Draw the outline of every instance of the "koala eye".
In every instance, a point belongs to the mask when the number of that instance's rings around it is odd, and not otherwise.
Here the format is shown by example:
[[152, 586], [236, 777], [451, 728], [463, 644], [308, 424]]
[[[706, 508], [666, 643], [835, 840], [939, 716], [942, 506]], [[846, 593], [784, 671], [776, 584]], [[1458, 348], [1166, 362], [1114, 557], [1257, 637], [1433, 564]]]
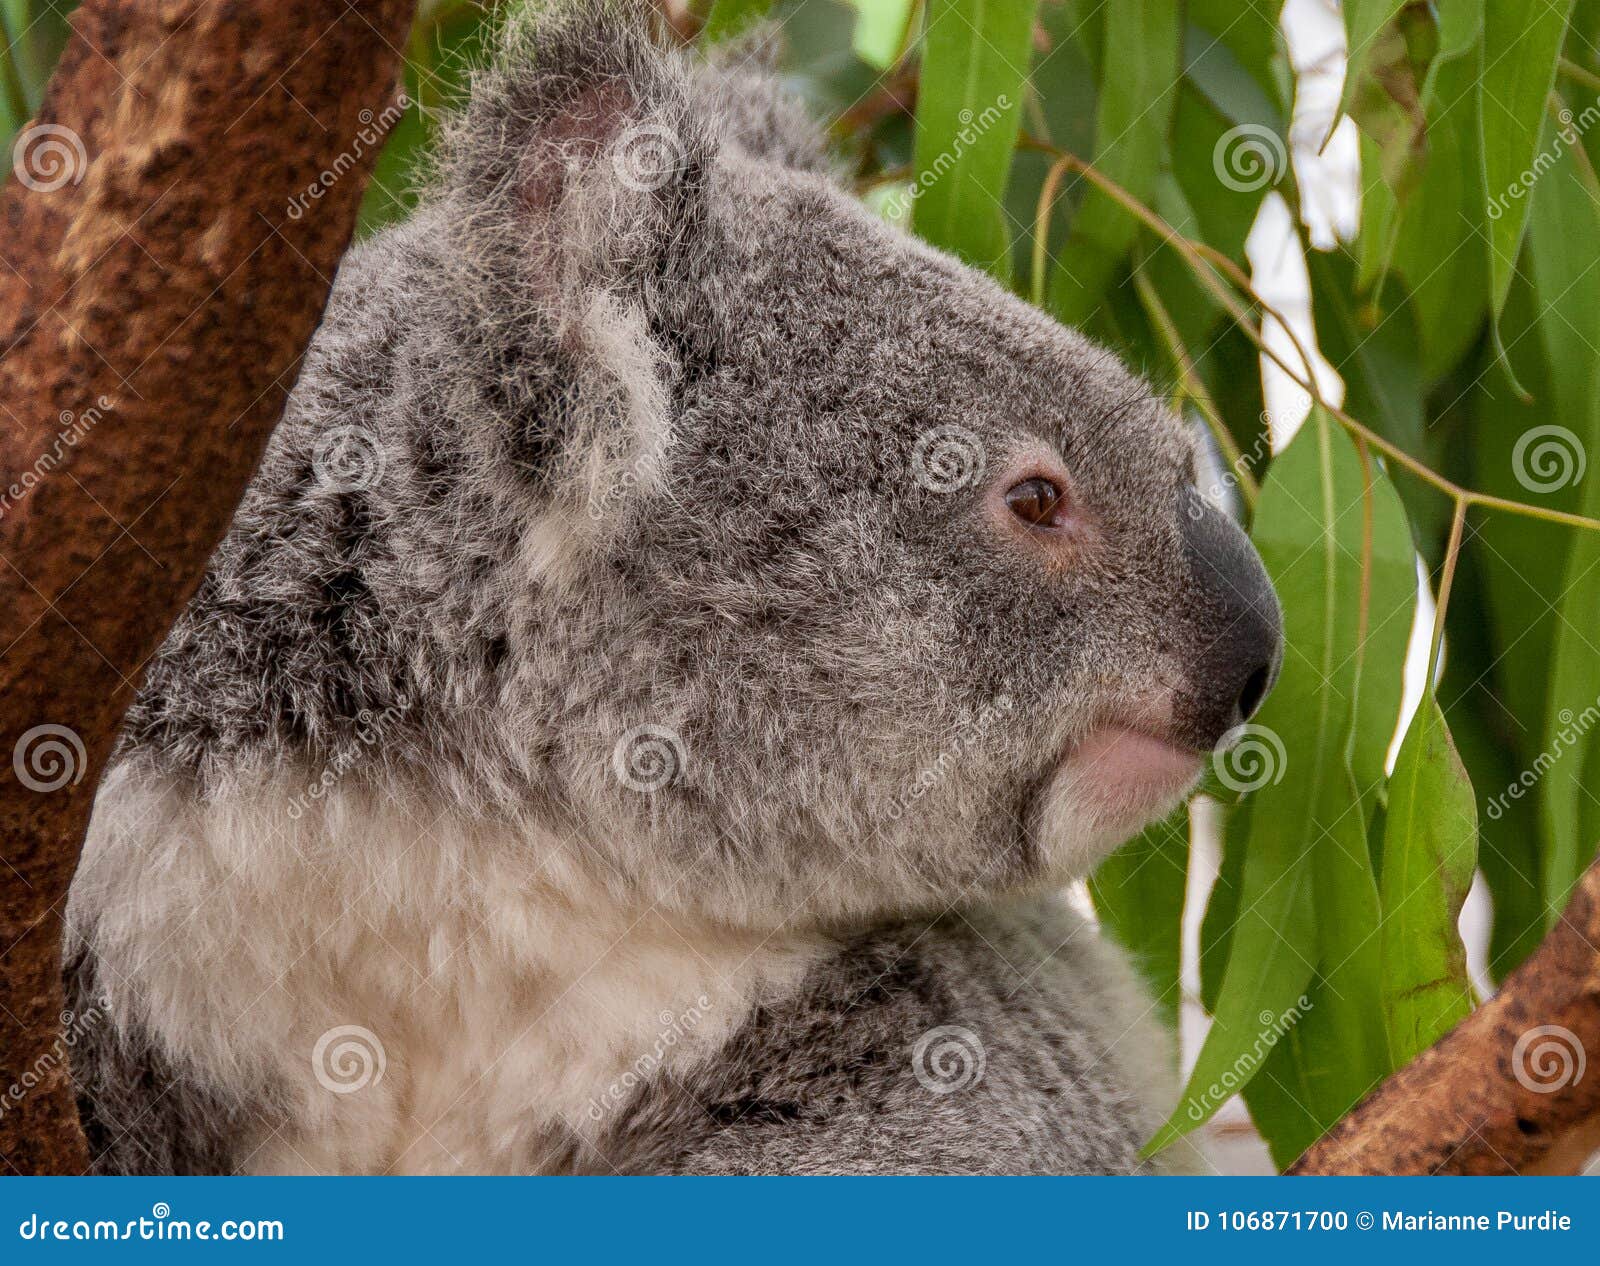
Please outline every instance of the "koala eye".
[[1005, 497], [1007, 506], [1015, 516], [1031, 526], [1047, 527], [1054, 526], [1057, 513], [1061, 506], [1063, 495], [1060, 489], [1048, 479], [1036, 477], [1022, 481], [1008, 490]]

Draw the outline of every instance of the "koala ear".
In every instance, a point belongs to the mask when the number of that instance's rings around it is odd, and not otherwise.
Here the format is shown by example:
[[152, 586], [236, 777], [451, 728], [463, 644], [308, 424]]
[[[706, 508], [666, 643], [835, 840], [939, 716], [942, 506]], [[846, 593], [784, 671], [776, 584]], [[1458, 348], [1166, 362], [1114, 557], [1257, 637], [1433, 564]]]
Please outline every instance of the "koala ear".
[[701, 217], [706, 173], [713, 156], [713, 134], [699, 122], [686, 69], [651, 37], [652, 10], [636, 0], [561, 0], [552, 8], [528, 5], [507, 21], [496, 63], [473, 80], [469, 107], [450, 129], [445, 148], [446, 179], [473, 220], [494, 217], [526, 250], [532, 282], [549, 297], [599, 285], [610, 290], [661, 270], [662, 256], [684, 240]]

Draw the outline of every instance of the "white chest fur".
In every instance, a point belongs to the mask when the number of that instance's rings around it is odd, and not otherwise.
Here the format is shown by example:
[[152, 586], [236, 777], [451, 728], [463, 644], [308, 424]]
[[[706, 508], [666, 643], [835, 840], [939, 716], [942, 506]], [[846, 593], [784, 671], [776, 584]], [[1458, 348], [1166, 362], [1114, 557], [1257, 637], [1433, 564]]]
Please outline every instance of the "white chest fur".
[[91, 940], [111, 1014], [152, 1034], [178, 1066], [250, 1103], [273, 1103], [242, 1148], [244, 1169], [257, 1172], [535, 1173], [560, 1166], [574, 1142], [602, 1133], [639, 1081], [711, 1056], [762, 996], [791, 989], [822, 948], [814, 941], [694, 925], [608, 898], [580, 865], [577, 846], [548, 834], [458, 822], [417, 803], [333, 786], [308, 797], [304, 781], [286, 779], [209, 802], [118, 770], [103, 788], [68, 914], [72, 926]]

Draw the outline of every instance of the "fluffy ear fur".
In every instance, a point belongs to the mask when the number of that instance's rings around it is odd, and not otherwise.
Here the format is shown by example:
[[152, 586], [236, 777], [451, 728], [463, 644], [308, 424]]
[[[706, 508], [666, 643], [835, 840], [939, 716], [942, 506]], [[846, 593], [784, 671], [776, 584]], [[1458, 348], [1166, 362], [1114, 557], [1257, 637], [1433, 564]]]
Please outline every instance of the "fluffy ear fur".
[[476, 240], [497, 239], [522, 251], [533, 292], [547, 299], [581, 299], [587, 290], [628, 288], [668, 271], [666, 254], [690, 239], [705, 217], [704, 188], [717, 141], [694, 107], [694, 89], [685, 67], [651, 40], [649, 9], [635, 0], [566, 0], [552, 8], [523, 8], [508, 23], [499, 57], [473, 80], [470, 103], [449, 128], [443, 152], [444, 177], [458, 225]]

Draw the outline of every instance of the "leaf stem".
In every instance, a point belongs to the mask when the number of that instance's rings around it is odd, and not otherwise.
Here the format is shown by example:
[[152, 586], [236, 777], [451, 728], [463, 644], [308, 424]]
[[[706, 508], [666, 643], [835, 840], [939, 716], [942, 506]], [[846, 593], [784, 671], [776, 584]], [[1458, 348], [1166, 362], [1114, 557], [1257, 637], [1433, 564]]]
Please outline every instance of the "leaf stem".
[[1442, 565], [1435, 611], [1434, 627], [1424, 688], [1431, 692], [1436, 678], [1446, 619], [1461, 547], [1466, 514], [1470, 503], [1466, 498], [1456, 499], [1447, 545]]
[[1133, 275], [1135, 289], [1177, 370], [1183, 395], [1196, 406], [1232, 471], [1247, 509], [1253, 511], [1260, 486], [1249, 469], [1239, 445], [1220, 416], [1220, 412], [1196, 369], [1171, 316], [1146, 273], [1136, 268]]
[[1558, 69], [1561, 74], [1579, 84], [1600, 94], [1600, 76], [1579, 64], [1565, 57], [1561, 57], [1558, 61]]
[[[1286, 317], [1261, 298], [1237, 264], [1202, 243], [1195, 242], [1178, 232], [1163, 218], [1085, 160], [1035, 139], [1025, 137], [1021, 144], [1056, 156], [1063, 168], [1083, 175], [1181, 254], [1201, 284], [1216, 297], [1259, 351], [1271, 360], [1310, 395], [1313, 401], [1341, 423], [1354, 436], [1359, 437], [1388, 459], [1456, 501], [1586, 530], [1600, 531], [1600, 520], [1485, 494], [1461, 486], [1414, 457], [1324, 398], [1315, 380], [1310, 354], [1294, 333]], [[1222, 282], [1220, 274], [1227, 277], [1264, 314], [1273, 318], [1287, 333], [1306, 369], [1304, 375], [1290, 365], [1263, 337], [1234, 292]]]

